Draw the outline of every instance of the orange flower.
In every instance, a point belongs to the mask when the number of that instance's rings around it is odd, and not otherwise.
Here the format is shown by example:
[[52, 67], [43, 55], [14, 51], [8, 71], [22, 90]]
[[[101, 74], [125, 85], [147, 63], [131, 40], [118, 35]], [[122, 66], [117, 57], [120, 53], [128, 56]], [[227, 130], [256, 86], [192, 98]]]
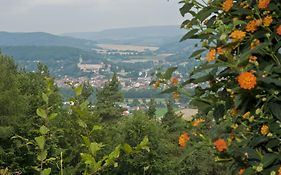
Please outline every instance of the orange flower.
[[259, 22], [258, 20], [254, 20], [250, 21], [248, 24], [247, 22], [246, 29], [247, 32], [252, 32], [252, 33], [256, 31], [258, 26]]
[[178, 142], [181, 148], [185, 147], [188, 140], [190, 139], [188, 134], [185, 132], [183, 132], [180, 136], [178, 140]]
[[246, 33], [240, 30], [237, 30], [233, 31], [230, 35], [230, 36], [234, 42], [239, 40], [243, 40], [246, 35]]
[[256, 63], [257, 57], [255, 56], [250, 56], [249, 58], [249, 62], [252, 63]]
[[217, 49], [217, 53], [220, 55], [224, 54], [226, 51], [226, 49], [221, 47], [218, 47]]
[[260, 44], [260, 41], [257, 39], [255, 39], [251, 42], [250, 47], [252, 49], [253, 49]]
[[265, 136], [266, 135], [269, 133], [269, 126], [265, 124], [263, 124], [260, 130], [261, 134]]
[[267, 8], [270, 2], [270, 0], [259, 0], [258, 6], [260, 9], [264, 9]]
[[278, 171], [279, 175], [281, 175], [281, 165]]
[[171, 80], [170, 80], [172, 85], [175, 86], [178, 84], [178, 79], [176, 77], [172, 77]]
[[239, 173], [239, 175], [242, 175], [244, 173], [245, 169], [244, 168], [240, 168]]
[[201, 123], [206, 121], [205, 120], [201, 118], [197, 119], [196, 120], [192, 122], [192, 126], [197, 126]]
[[228, 12], [233, 6], [233, 0], [226, 0], [222, 5], [223, 10], [226, 12]]
[[210, 62], [214, 60], [216, 56], [216, 50], [214, 49], [212, 49], [208, 52], [207, 57], [207, 61]]
[[244, 119], [246, 119], [250, 117], [251, 113], [250, 112], [246, 112], [242, 117]]
[[223, 139], [218, 139], [214, 142], [215, 148], [216, 146], [217, 151], [222, 152], [226, 150], [227, 150], [227, 144], [225, 140]]
[[272, 16], [265, 16], [267, 17], [263, 18], [263, 25], [266, 27], [270, 26], [273, 21]]
[[251, 89], [255, 87], [256, 85], [256, 78], [254, 74], [250, 72], [245, 72], [241, 73], [238, 77], [238, 82], [241, 88], [250, 90]]
[[281, 25], [279, 25], [277, 29], [277, 34], [280, 35], [281, 35]]

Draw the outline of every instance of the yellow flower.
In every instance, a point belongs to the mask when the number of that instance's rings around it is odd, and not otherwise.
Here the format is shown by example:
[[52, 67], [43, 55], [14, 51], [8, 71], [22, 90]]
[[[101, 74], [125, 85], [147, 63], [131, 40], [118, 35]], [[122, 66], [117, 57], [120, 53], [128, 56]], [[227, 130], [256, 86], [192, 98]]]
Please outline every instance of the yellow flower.
[[260, 44], [260, 41], [257, 39], [255, 39], [251, 42], [250, 47], [252, 49], [253, 49]]
[[277, 29], [277, 34], [280, 35], [281, 35], [281, 25], [279, 25]]
[[249, 58], [249, 62], [252, 63], [256, 63], [257, 57], [255, 56], [250, 56]]
[[185, 132], [183, 132], [180, 136], [178, 140], [178, 142], [181, 148], [185, 147], [188, 140], [190, 139], [187, 133]]
[[214, 60], [215, 60], [216, 54], [216, 50], [215, 49], [211, 49], [208, 53], [207, 56], [207, 61], [210, 62]]
[[260, 9], [264, 9], [267, 8], [270, 2], [270, 0], [259, 0], [258, 6]]
[[263, 18], [263, 25], [266, 27], [270, 26], [273, 21], [272, 16], [265, 16], [267, 17]]
[[256, 85], [256, 78], [254, 74], [250, 72], [245, 72], [241, 73], [238, 77], [238, 82], [241, 88], [249, 90], [254, 88]]
[[246, 33], [240, 30], [237, 30], [233, 31], [230, 35], [230, 39], [231, 37], [234, 42], [240, 40], [240, 41], [243, 40], [246, 35]]
[[267, 135], [269, 132], [269, 126], [265, 124], [264, 123], [260, 130], [261, 134], [263, 135]]
[[249, 4], [245, 1], [243, 2], [241, 2], [240, 5], [241, 8], [248, 8], [249, 6]]
[[250, 117], [251, 113], [250, 112], [246, 112], [242, 117], [244, 119], [248, 119]]
[[225, 1], [222, 6], [222, 9], [226, 12], [228, 12], [233, 6], [233, 0], [225, 0]]
[[192, 122], [192, 126], [197, 126], [201, 123], [206, 121], [205, 120], [201, 118], [197, 119], [196, 120]]

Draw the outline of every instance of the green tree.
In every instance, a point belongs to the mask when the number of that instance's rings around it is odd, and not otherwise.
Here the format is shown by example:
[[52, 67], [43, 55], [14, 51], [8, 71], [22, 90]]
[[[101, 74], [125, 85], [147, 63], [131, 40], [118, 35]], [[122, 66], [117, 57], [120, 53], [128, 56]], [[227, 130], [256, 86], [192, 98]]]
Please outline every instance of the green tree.
[[148, 111], [147, 109], [146, 113], [150, 118], [155, 118], [156, 114], [156, 104], [155, 99], [150, 99], [150, 102], [148, 104]]
[[120, 90], [121, 90], [120, 83], [117, 77], [117, 73], [114, 73], [111, 80], [105, 83], [104, 87], [100, 89], [97, 90], [96, 97], [95, 109], [98, 114], [99, 114], [103, 121], [106, 121], [119, 118], [122, 114], [123, 110], [119, 105], [119, 103], [123, 102], [124, 98]]

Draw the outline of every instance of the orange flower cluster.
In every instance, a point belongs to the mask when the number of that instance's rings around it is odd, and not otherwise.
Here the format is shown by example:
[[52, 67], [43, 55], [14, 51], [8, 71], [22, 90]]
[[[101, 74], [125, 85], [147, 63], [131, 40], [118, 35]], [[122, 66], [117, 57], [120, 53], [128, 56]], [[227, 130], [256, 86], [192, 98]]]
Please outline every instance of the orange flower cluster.
[[257, 39], [255, 39], [251, 42], [250, 47], [252, 49], [253, 49], [260, 44], [260, 41]]
[[196, 120], [192, 122], [192, 126], [197, 126], [201, 123], [205, 122], [205, 120], [201, 118], [197, 119]]
[[242, 117], [244, 119], [248, 119], [250, 117], [251, 113], [250, 112], [246, 112]]
[[210, 62], [214, 60], [215, 60], [216, 56], [216, 50], [214, 49], [212, 49], [208, 52], [207, 57], [207, 61]]
[[263, 18], [263, 25], [266, 27], [270, 26], [273, 21], [272, 16], [265, 16], [267, 17]]
[[188, 140], [190, 139], [188, 134], [185, 132], [183, 132], [180, 136], [178, 140], [178, 142], [181, 148], [185, 147]]
[[265, 136], [266, 135], [269, 133], [269, 126], [265, 124], [263, 124], [260, 130], [261, 134]]
[[226, 51], [226, 49], [221, 47], [218, 47], [217, 50], [217, 54], [221, 55], [225, 53]]
[[176, 77], [172, 77], [171, 80], [170, 80], [172, 85], [175, 86], [178, 84], [178, 79]]
[[223, 139], [218, 139], [214, 142], [215, 148], [216, 146], [217, 151], [222, 152], [227, 150], [227, 144], [225, 140]]
[[246, 27], [246, 31], [248, 32], [252, 32], [252, 33], [256, 31], [258, 26], [259, 26], [261, 22], [259, 21], [261, 20], [252, 20], [248, 23], [247, 23]]
[[240, 30], [237, 30], [233, 31], [230, 35], [230, 39], [231, 37], [234, 42], [237, 41], [241, 40], [239, 41], [243, 40], [246, 35], [246, 33]]
[[281, 165], [278, 171], [279, 175], [281, 175]]
[[259, 0], [258, 6], [260, 9], [264, 9], [267, 8], [270, 2], [270, 0]]
[[250, 72], [245, 72], [241, 73], [238, 77], [238, 82], [241, 88], [249, 90], [254, 88], [256, 85], [256, 78], [254, 74]]
[[281, 35], [281, 25], [279, 25], [277, 29], [277, 34], [280, 35]]
[[222, 9], [226, 12], [228, 12], [233, 6], [233, 0], [226, 0], [222, 5]]

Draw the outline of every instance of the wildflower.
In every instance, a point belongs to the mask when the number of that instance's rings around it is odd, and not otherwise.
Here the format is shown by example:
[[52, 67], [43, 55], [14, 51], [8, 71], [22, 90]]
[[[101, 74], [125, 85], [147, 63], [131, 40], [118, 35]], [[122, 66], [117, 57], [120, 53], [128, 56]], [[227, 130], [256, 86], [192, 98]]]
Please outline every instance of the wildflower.
[[261, 134], [265, 136], [266, 135], [269, 133], [269, 126], [265, 124], [263, 124], [260, 130]]
[[197, 119], [196, 120], [192, 122], [192, 126], [197, 126], [201, 123], [206, 121], [205, 120], [201, 118]]
[[217, 49], [217, 53], [220, 55], [224, 54], [226, 51], [226, 49], [221, 47], [218, 47]]
[[254, 74], [250, 72], [245, 72], [241, 73], [238, 77], [238, 82], [241, 88], [251, 90], [249, 89], [253, 89], [256, 85], [256, 78]]
[[214, 142], [215, 148], [216, 146], [217, 151], [222, 152], [226, 150], [227, 150], [227, 144], [225, 140], [223, 139], [218, 139]]
[[230, 111], [230, 115], [234, 117], [235, 116], [238, 114], [238, 110], [236, 108], [232, 108]]
[[250, 56], [249, 58], [249, 62], [252, 63], [256, 63], [257, 57], [255, 56]]
[[183, 132], [180, 136], [178, 140], [178, 142], [181, 148], [185, 147], [188, 140], [190, 139], [188, 134], [185, 132]]
[[244, 173], [245, 169], [244, 168], [240, 168], [239, 173], [239, 175], [242, 175]]
[[252, 33], [256, 31], [259, 23], [257, 20], [251, 20], [246, 26], [246, 31], [248, 32], [252, 32]]
[[230, 35], [230, 36], [234, 42], [239, 40], [243, 40], [246, 35], [246, 33], [240, 30], [237, 30], [233, 31]]
[[281, 35], [281, 25], [279, 25], [277, 29], [277, 34], [280, 35]]
[[255, 39], [251, 42], [250, 47], [252, 49], [253, 49], [259, 45], [260, 43], [261, 42], [257, 39]]
[[158, 79], [153, 85], [153, 86], [155, 89], [159, 87], [160, 85], [160, 81]]
[[246, 112], [242, 117], [244, 119], [248, 119], [250, 117], [251, 113], [250, 112]]
[[279, 175], [281, 175], [281, 166], [280, 166], [278, 171]]
[[214, 60], [216, 56], [216, 50], [214, 49], [212, 49], [208, 52], [207, 57], [207, 61], [210, 62]]
[[227, 0], [223, 3], [222, 7], [225, 12], [228, 12], [233, 6], [233, 0]]
[[270, 2], [270, 0], [259, 0], [258, 6], [260, 9], [264, 9], [267, 8]]
[[170, 80], [172, 85], [175, 86], [178, 84], [178, 79], [176, 77], [172, 77], [171, 80]]
[[263, 25], [266, 27], [270, 26], [273, 21], [272, 16], [265, 16], [267, 17], [263, 18]]

